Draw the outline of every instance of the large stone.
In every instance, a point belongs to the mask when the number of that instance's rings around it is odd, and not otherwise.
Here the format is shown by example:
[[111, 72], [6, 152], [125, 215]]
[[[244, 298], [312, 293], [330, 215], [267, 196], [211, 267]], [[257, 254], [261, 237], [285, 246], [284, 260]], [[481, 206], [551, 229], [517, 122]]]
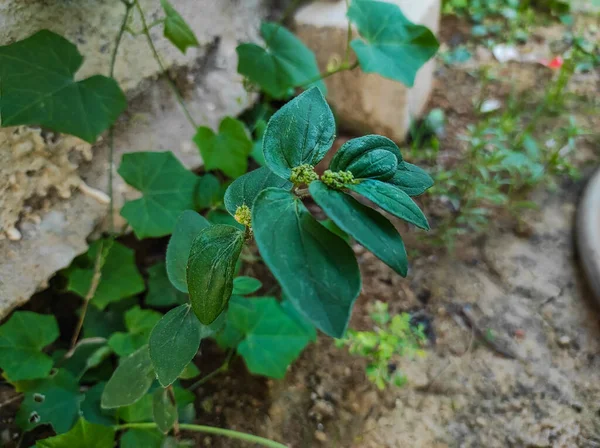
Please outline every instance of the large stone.
[[[376, 74], [365, 74], [359, 69], [338, 73], [326, 79], [328, 91], [328, 100], [334, 109], [342, 127], [349, 131], [359, 134], [372, 133], [381, 134], [400, 142], [404, 140], [410, 125], [411, 120], [421, 114], [432, 90], [435, 62], [431, 59], [418, 73], [414, 86], [410, 89], [398, 82], [386, 79]], [[343, 61], [347, 40], [347, 31], [346, 4], [345, 0], [334, 2], [314, 2], [299, 10], [294, 16], [294, 28], [299, 37], [315, 52], [321, 70], [325, 71], [329, 61]], [[386, 0], [399, 6], [407, 18], [413, 22], [427, 26], [436, 34], [438, 30], [440, 15], [440, 0]], [[354, 29], [354, 37], [358, 35]]]

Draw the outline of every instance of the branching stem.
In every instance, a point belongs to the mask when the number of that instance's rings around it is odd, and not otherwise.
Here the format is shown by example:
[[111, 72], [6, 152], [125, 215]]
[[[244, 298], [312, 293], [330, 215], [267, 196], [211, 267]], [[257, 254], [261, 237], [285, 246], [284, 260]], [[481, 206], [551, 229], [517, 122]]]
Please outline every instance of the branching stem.
[[229, 369], [229, 366], [234, 353], [234, 349], [231, 349], [222, 365], [210, 373], [201, 378], [190, 386], [191, 387], [186, 388], [191, 391], [196, 389], [210, 380], [217, 375], [226, 371]]

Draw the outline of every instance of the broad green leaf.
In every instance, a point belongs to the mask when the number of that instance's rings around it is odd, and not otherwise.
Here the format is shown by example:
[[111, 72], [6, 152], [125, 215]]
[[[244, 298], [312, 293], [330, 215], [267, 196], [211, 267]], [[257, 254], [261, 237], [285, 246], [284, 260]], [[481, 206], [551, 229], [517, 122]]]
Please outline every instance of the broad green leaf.
[[348, 19], [356, 25], [362, 39], [354, 39], [350, 44], [357, 55], [361, 68], [366, 73], [377, 73], [384, 77], [399, 81], [412, 88], [418, 70], [438, 51], [439, 44], [434, 34], [425, 26], [413, 24], [403, 14], [397, 5], [384, 2], [369, 0], [353, 0], [348, 10]]
[[186, 303], [188, 299], [186, 294], [178, 290], [173, 286], [168, 277], [166, 267], [166, 263], [160, 262], [148, 268], [148, 291], [145, 298], [145, 303], [150, 306], [157, 307], [168, 307], [181, 304]]
[[351, 312], [353, 304], [360, 291], [361, 285], [359, 269], [351, 248], [338, 236], [330, 232], [313, 218], [300, 199], [285, 190], [270, 188], [260, 193], [255, 202], [253, 213], [253, 229], [258, 247], [265, 262], [281, 285], [285, 295], [315, 326], [327, 334], [339, 338], [344, 334]]
[[245, 276], [235, 277], [233, 283], [233, 295], [240, 295], [242, 296], [252, 294], [259, 290], [262, 286], [261, 281], [255, 278]]
[[115, 431], [110, 427], [95, 424], [88, 422], [81, 417], [69, 432], [42, 440], [37, 441], [35, 446], [38, 448], [112, 448], [114, 445]]
[[176, 404], [171, 401], [168, 390], [159, 388], [155, 390], [153, 397], [153, 413], [154, 421], [157, 425], [158, 429], [165, 434], [168, 433], [178, 419], [177, 408]]
[[72, 267], [66, 271], [68, 282], [67, 289], [84, 298], [88, 295], [94, 274], [94, 267], [97, 256], [98, 250], [105, 250], [106, 244], [110, 244], [101, 271], [100, 282], [90, 303], [102, 311], [108, 304], [142, 292], [145, 288], [144, 281], [136, 267], [134, 251], [116, 242], [99, 241], [93, 242], [84, 258], [88, 260], [84, 268]]
[[242, 122], [231, 117], [225, 117], [221, 122], [219, 126], [219, 133], [215, 134], [213, 130], [208, 127], [199, 127], [193, 140], [200, 150], [206, 170], [220, 170], [229, 177], [236, 178], [242, 175], [246, 172], [248, 165], [248, 157], [252, 149], [252, 143]]
[[151, 429], [147, 430], [143, 429], [130, 429], [120, 438], [120, 448], [163, 448], [164, 435], [158, 429]]
[[195, 199], [196, 208], [200, 210], [208, 209], [222, 202], [222, 195], [223, 189], [217, 177], [209, 173], [200, 177], [196, 190]]
[[385, 180], [392, 178], [397, 168], [399, 168], [403, 162], [402, 156], [398, 147], [393, 141], [385, 137], [377, 135], [368, 135], [363, 137], [352, 139], [343, 144], [333, 157], [329, 167], [333, 171], [351, 171], [356, 179], [365, 178], [373, 178]]
[[395, 216], [415, 225], [421, 229], [429, 230], [429, 225], [426, 218], [416, 203], [404, 191], [393, 185], [375, 180], [366, 179], [356, 184], [348, 185], [349, 189], [365, 197], [384, 210]]
[[124, 154], [118, 172], [128, 184], [137, 189], [143, 194], [142, 198], [125, 203], [120, 214], [126, 219], [133, 229], [136, 236], [140, 239], [150, 237], [158, 237], [167, 235], [171, 233], [178, 217], [185, 210], [194, 209], [194, 195], [198, 178], [195, 174], [187, 170], [171, 152], [139, 152]]
[[203, 326], [198, 320], [192, 311], [190, 305], [184, 304], [168, 312], [154, 328], [150, 337], [149, 347], [150, 357], [159, 381], [164, 388], [171, 385], [181, 374], [197, 352], [202, 338], [211, 333], [209, 329]]
[[426, 171], [415, 165], [405, 162], [397, 167], [398, 169], [395, 174], [388, 182], [398, 187], [410, 196], [417, 196], [423, 193], [428, 189], [433, 186], [433, 180]]
[[245, 335], [244, 339], [237, 348], [238, 353], [243, 357], [250, 372], [276, 378], [283, 378], [288, 367], [299, 355], [309, 341], [307, 334], [303, 328], [283, 310], [277, 301], [271, 297], [249, 299], [233, 298], [228, 315], [234, 322], [237, 314], [248, 314], [247, 304], [239, 304], [243, 300], [248, 301], [252, 309], [250, 316], [237, 316], [244, 324], [236, 327]]
[[331, 232], [337, 235], [341, 238], [348, 243], [351, 243], [351, 239], [349, 235], [345, 232], [330, 219], [329, 218], [322, 220], [318, 222]]
[[102, 338], [81, 339], [74, 348], [75, 349], [71, 351], [62, 359], [56, 363], [56, 367], [64, 369], [70, 372], [75, 378], [80, 379], [86, 371], [97, 366], [105, 359], [109, 356], [113, 350], [107, 349], [107, 340]]
[[195, 35], [188, 25], [180, 15], [167, 0], [161, 0], [161, 4], [166, 15], [164, 26], [164, 36], [172, 43], [183, 53], [185, 53], [187, 48], [200, 45]]
[[101, 403], [102, 408], [107, 409], [116, 408], [131, 405], [143, 397], [150, 387], [155, 378], [155, 375], [147, 346], [144, 346], [132, 354], [121, 359], [119, 364], [113, 375], [106, 385], [102, 396]]
[[42, 352], [43, 348], [56, 340], [60, 334], [55, 317], [51, 315], [42, 315], [27, 311], [16, 311], [0, 328], [0, 366], [3, 370], [6, 377], [12, 382], [46, 377], [50, 373], [53, 363], [51, 358]]
[[244, 226], [236, 221], [233, 216], [229, 214], [226, 210], [222, 209], [215, 209], [207, 213], [206, 217], [208, 221], [212, 224], [216, 224], [227, 225], [232, 226], [242, 231], [246, 228]]
[[277, 187], [286, 189], [290, 189], [292, 185], [290, 182], [276, 175], [267, 168], [263, 167], [245, 174], [234, 181], [227, 189], [225, 193], [224, 202], [226, 209], [231, 215], [235, 215], [236, 210], [239, 206], [246, 205], [251, 209], [257, 195], [263, 190], [269, 187]]
[[88, 422], [107, 426], [112, 426], [116, 421], [114, 410], [101, 409], [101, 397], [106, 384], [105, 382], [99, 382], [89, 389], [84, 394], [84, 399], [81, 405], [81, 414]]
[[265, 131], [263, 142], [263, 149], [266, 162], [270, 170], [280, 177], [286, 179], [290, 178], [292, 168], [305, 164], [315, 166], [326, 154], [331, 147], [335, 137], [335, 121], [331, 110], [318, 88], [311, 88], [290, 101], [274, 114], [270, 120]]
[[407, 256], [404, 244], [397, 230], [386, 218], [376, 211], [362, 204], [352, 197], [342, 192], [329, 188], [319, 180], [311, 183], [309, 188], [311, 195], [315, 201], [336, 224], [389, 266], [402, 276], [406, 276], [408, 268]]
[[244, 243], [244, 233], [234, 227], [225, 225], [215, 225], [203, 229], [193, 242], [187, 266], [187, 280], [192, 307], [200, 322], [207, 325], [214, 321], [225, 308], [233, 290], [233, 281], [237, 261]]
[[83, 59], [76, 46], [60, 36], [47, 30], [43, 30], [21, 41], [0, 48], [0, 83], [2, 87], [0, 101], [0, 117], [2, 126], [31, 125], [40, 125], [56, 131], [74, 135], [83, 139], [90, 143], [94, 143], [99, 135], [111, 126], [126, 107], [126, 98], [114, 79], [98, 75], [76, 82], [74, 76], [81, 66]]
[[125, 325], [128, 331], [126, 333], [122, 332], [118, 332], [112, 335], [109, 339], [108, 344], [118, 356], [128, 356], [148, 343], [149, 338], [153, 328], [162, 318], [161, 314], [156, 311], [141, 309], [138, 305], [125, 312]]
[[316, 342], [317, 338], [317, 334], [316, 329], [312, 323], [303, 315], [298, 311], [291, 301], [284, 298], [280, 305], [283, 311], [303, 329], [309, 341]]
[[238, 59], [238, 72], [254, 83], [271, 96], [278, 99], [288, 96], [291, 88], [305, 85], [312, 83], [317, 86], [325, 92], [324, 83], [319, 79], [319, 70], [314, 53], [307, 47], [291, 32], [279, 24], [268, 22], [264, 22], [261, 26], [260, 32], [265, 42], [265, 47], [249, 43], [244, 43], [237, 47]]
[[[158, 383], [153, 383], [157, 386], [152, 386], [147, 394], [146, 394], [134, 404], [124, 407], [118, 409], [118, 418], [129, 423], [144, 422], [153, 421], [153, 395], [155, 390], [159, 388]], [[178, 410], [178, 414], [183, 417], [187, 410], [186, 406], [194, 401], [195, 395], [191, 392], [174, 385], [173, 389]]]
[[80, 406], [83, 397], [79, 392], [79, 382], [67, 371], [60, 368], [54, 375], [44, 379], [20, 382], [19, 387], [24, 393], [24, 399], [15, 418], [16, 422], [24, 431], [28, 431], [42, 424], [50, 424], [58, 435], [69, 431], [79, 416]]
[[188, 289], [186, 277], [186, 270], [192, 244], [193, 241], [200, 231], [210, 226], [206, 218], [191, 210], [186, 210], [178, 218], [167, 248], [166, 257], [167, 272], [169, 279], [175, 288], [182, 292], [187, 293]]

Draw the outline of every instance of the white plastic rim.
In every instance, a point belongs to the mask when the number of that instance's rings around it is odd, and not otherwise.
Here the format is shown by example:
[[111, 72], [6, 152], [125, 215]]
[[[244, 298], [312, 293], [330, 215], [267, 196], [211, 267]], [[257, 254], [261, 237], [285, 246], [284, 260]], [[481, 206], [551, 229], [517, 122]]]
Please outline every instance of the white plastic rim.
[[582, 266], [593, 292], [598, 300], [600, 300], [600, 170], [599, 168], [588, 183], [585, 189], [584, 194], [578, 208], [577, 217], [577, 233], [576, 237], [579, 254]]

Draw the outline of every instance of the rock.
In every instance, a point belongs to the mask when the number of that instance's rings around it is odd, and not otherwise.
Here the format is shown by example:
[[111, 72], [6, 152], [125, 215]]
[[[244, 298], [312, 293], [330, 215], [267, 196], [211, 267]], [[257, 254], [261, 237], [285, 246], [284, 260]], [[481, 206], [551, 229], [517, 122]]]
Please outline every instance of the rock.
[[[419, 71], [413, 88], [408, 88], [401, 83], [384, 78], [376, 74], [365, 74], [358, 69], [333, 75], [325, 80], [328, 91], [328, 99], [342, 127], [358, 134], [377, 133], [399, 142], [405, 139], [412, 118], [418, 117], [422, 112], [432, 89], [435, 62], [431, 60]], [[324, 71], [330, 61], [342, 61], [346, 47], [347, 33], [346, 4], [344, 0], [335, 3], [329, 2], [312, 2], [301, 9], [294, 15], [294, 30], [307, 46], [315, 52], [320, 69]], [[387, 0], [398, 5], [409, 20], [427, 26], [436, 33], [439, 27], [440, 9], [440, 0], [424, 0], [417, 2], [410, 0]]]
[[570, 337], [566, 335], [562, 335], [564, 336], [559, 337], [557, 341], [559, 345], [560, 346], [564, 348], [568, 347], [570, 345], [571, 341]]

